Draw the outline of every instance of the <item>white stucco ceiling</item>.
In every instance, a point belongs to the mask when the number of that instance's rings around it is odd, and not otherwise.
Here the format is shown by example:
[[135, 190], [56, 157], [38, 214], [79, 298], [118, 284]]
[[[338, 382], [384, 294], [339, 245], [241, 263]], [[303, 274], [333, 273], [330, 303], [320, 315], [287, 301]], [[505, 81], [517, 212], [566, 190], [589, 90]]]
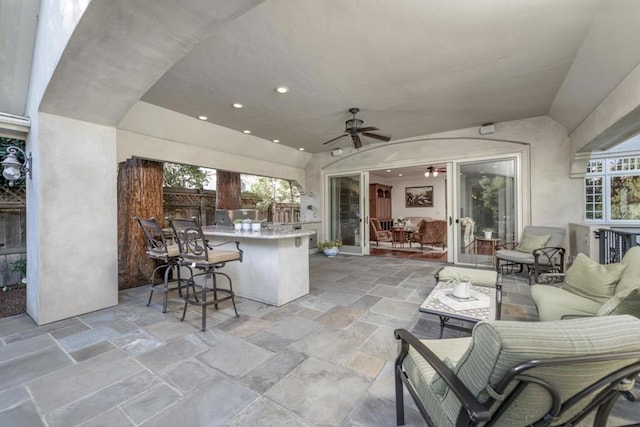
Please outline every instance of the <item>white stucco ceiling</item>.
[[[640, 13], [640, 0], [245, 0], [241, 3], [194, 1], [183, 7], [169, 0], [124, 1], [93, 0], [74, 34], [43, 99], [41, 110], [104, 124], [116, 124], [140, 96], [143, 101], [191, 116], [207, 115], [210, 122], [240, 131], [247, 129], [255, 136], [316, 152], [350, 145], [347, 137], [328, 147], [321, 143], [342, 133], [351, 107], [359, 107], [364, 126], [376, 126], [396, 140], [444, 131], [547, 114], [572, 131], [640, 62], [640, 26], [634, 25]], [[18, 79], [21, 70], [8, 70], [3, 82]], [[286, 95], [278, 95], [273, 88], [284, 84], [292, 90]], [[164, 48], [173, 53], [154, 62]], [[190, 35], [179, 43], [172, 41], [186, 31]], [[232, 109], [232, 102], [242, 102], [244, 109]]]
[[31, 67], [39, 4], [39, 0], [21, 0], [19, 1], [0, 1], [0, 113], [5, 113], [20, 116], [24, 115]]
[[[328, 149], [321, 143], [342, 133], [350, 106], [360, 107], [365, 126], [377, 126], [397, 139], [496, 122], [547, 114], [555, 98], [559, 117], [568, 116], [566, 123], [574, 127], [611, 89], [612, 82], [619, 82], [637, 62], [637, 55], [608, 78], [607, 85], [581, 88], [590, 95], [577, 113], [569, 114], [557, 95], [569, 70], [593, 24], [608, 6], [608, 2], [599, 0], [485, 0], [472, 2], [455, 0], [350, 1], [328, 0], [267, 0], [231, 22], [187, 55], [164, 75], [143, 97], [144, 101], [193, 116], [204, 115], [214, 122], [240, 131], [247, 129], [257, 136], [314, 152]], [[273, 89], [278, 85], [287, 85], [292, 92], [279, 96]], [[246, 107], [238, 111], [230, 105], [237, 100]], [[350, 144], [347, 137], [331, 147]], [[567, 96], [576, 91], [567, 85]]]

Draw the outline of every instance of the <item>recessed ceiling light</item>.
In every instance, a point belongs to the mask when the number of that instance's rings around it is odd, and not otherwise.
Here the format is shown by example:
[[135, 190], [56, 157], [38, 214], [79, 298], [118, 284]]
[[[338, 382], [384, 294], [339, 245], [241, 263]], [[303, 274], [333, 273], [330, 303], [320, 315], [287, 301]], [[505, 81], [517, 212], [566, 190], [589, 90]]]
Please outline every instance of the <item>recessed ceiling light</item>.
[[208, 119], [208, 117], [203, 115], [202, 115], [198, 116], [199, 121], [200, 120], [203, 120], [204, 121]]
[[233, 103], [232, 106], [237, 109], [243, 108], [243, 104], [239, 103]]
[[284, 94], [289, 92], [289, 88], [285, 86], [279, 86], [275, 88], [276, 92], [281, 93], [279, 94]]
[[281, 141], [278, 139], [273, 139], [272, 141], [275, 143], [279, 143]]
[[400, 173], [397, 175], [401, 177], [404, 175], [401, 173]]
[[302, 147], [301, 148], [300, 146], [299, 151], [303, 151], [306, 149]]
[[243, 133], [247, 134], [251, 134], [251, 131], [249, 130], [243, 130]]
[[387, 169], [386, 171], [387, 173], [391, 172], [391, 169]]

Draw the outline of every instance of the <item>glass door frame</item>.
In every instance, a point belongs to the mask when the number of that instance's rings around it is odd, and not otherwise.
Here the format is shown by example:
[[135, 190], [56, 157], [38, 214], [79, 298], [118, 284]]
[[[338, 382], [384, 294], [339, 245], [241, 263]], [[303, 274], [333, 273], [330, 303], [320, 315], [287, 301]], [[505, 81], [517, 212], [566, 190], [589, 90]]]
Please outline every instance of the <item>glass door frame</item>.
[[460, 183], [460, 166], [491, 161], [515, 160], [514, 186], [515, 194], [515, 210], [514, 215], [516, 239], [520, 236], [524, 225], [523, 200], [523, 176], [522, 159], [520, 153], [510, 153], [501, 155], [485, 156], [476, 158], [453, 161], [451, 163], [451, 169], [447, 165], [447, 170], [453, 170], [452, 179], [447, 184], [447, 191], [450, 195], [448, 204], [452, 204], [449, 217], [450, 230], [452, 231], [448, 244], [451, 249], [449, 252], [448, 261], [456, 264], [472, 266], [476, 266], [476, 261], [468, 262], [464, 262], [460, 259], [461, 249], [459, 245], [461, 241], [461, 228], [459, 223], [460, 215], [460, 195], [458, 191]]
[[331, 178], [352, 177], [358, 176], [360, 181], [359, 190], [359, 221], [358, 226], [359, 246], [350, 246], [344, 245], [341, 249], [341, 253], [352, 255], [369, 255], [370, 251], [369, 240], [369, 171], [353, 171], [350, 172], [323, 173], [323, 199], [322, 206], [326, 207], [323, 213], [323, 233], [324, 237], [323, 241], [330, 239], [331, 233], [331, 222], [332, 214], [331, 209], [332, 205], [331, 198]]

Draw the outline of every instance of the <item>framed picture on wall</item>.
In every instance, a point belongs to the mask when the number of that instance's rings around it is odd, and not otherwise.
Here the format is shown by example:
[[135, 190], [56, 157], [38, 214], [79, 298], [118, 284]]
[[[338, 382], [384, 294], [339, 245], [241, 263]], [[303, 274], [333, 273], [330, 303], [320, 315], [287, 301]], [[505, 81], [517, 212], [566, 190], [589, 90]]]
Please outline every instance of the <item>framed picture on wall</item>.
[[433, 207], [433, 186], [421, 186], [419, 187], [405, 187], [405, 207]]

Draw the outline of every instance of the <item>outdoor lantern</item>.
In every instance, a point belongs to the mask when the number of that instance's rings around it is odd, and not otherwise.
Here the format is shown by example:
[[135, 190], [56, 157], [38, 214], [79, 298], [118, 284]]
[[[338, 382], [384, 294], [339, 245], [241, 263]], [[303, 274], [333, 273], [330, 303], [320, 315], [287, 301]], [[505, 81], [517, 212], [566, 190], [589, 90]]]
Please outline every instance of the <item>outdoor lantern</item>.
[[[27, 156], [24, 151], [17, 147], [10, 146], [6, 149], [7, 153], [7, 157], [0, 163], [3, 169], [2, 173], [4, 178], [9, 182], [9, 186], [13, 186], [16, 180], [20, 179], [22, 172], [28, 173], [31, 179], [31, 155]], [[18, 152], [22, 153], [23, 157], [25, 158], [24, 163], [20, 162], [17, 157]]]

